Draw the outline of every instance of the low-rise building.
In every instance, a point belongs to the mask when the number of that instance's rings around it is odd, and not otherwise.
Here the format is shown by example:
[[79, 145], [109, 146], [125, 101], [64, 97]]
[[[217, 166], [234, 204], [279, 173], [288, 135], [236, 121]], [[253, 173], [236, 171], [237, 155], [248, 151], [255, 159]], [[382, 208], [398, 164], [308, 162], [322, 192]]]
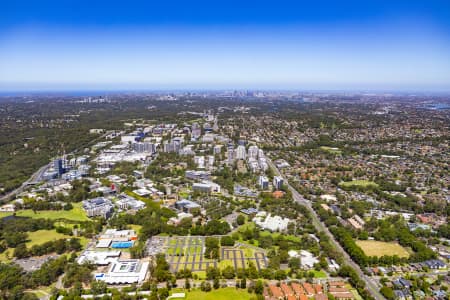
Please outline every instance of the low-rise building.
[[85, 200], [82, 202], [82, 206], [86, 213], [88, 217], [98, 217], [96, 216], [104, 217], [105, 219], [109, 218], [112, 214], [113, 210], [113, 206], [110, 200], [107, 199], [103, 197], [98, 197], [93, 199]]
[[107, 273], [101, 273], [95, 274], [95, 279], [98, 281], [103, 281], [108, 284], [127, 284], [140, 283], [144, 281], [149, 267], [149, 262], [142, 262], [138, 260], [134, 259], [128, 260], [122, 260], [113, 262], [110, 267]]

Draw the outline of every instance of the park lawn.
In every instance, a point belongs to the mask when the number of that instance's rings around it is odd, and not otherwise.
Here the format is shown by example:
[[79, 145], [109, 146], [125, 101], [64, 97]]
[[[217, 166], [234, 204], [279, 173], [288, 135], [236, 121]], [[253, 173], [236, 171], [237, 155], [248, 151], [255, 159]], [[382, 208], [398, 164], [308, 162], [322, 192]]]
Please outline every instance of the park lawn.
[[408, 258], [410, 255], [407, 250], [400, 245], [396, 242], [386, 242], [370, 240], [357, 240], [356, 243], [364, 252], [368, 256], [375, 256], [380, 257], [384, 255], [391, 256], [396, 255], [401, 258], [403, 257]]
[[376, 188], [378, 187], [378, 184], [372, 181], [364, 180], [354, 180], [350, 181], [344, 182], [339, 183], [340, 186], [344, 188], [358, 187], [356, 186], [358, 186], [366, 188], [367, 187], [372, 186]]
[[28, 232], [28, 237], [29, 241], [26, 244], [27, 248], [30, 248], [35, 245], [39, 245], [44, 243], [50, 241], [61, 239], [71, 238], [70, 236], [66, 235], [56, 232], [56, 230], [37, 230], [39, 231], [32, 232]]
[[[262, 236], [272, 236], [273, 240], [274, 239], [278, 238], [281, 234], [282, 233], [277, 232], [273, 232], [273, 233], [269, 231], [265, 230], [263, 231], [261, 231], [260, 234]], [[301, 241], [300, 237], [297, 237], [293, 235], [283, 234], [282, 234], [285, 239], [286, 239], [293, 242], [299, 242]]]
[[243, 290], [229, 287], [227, 288], [222, 288], [208, 292], [203, 292], [199, 290], [193, 290], [187, 293], [186, 300], [227, 300], [232, 299], [249, 300], [253, 294], [249, 294], [245, 289]]
[[54, 211], [55, 210], [42, 211], [38, 211], [34, 212], [30, 209], [24, 210], [20, 210], [16, 212], [16, 216], [25, 217], [38, 218], [51, 219], [55, 220], [56, 219], [64, 219], [76, 221], [89, 221], [89, 219], [86, 215], [82, 208], [82, 203], [72, 203], [73, 209], [68, 211], [64, 210], [60, 210]]
[[142, 227], [142, 225], [129, 224], [128, 226], [138, 234], [139, 234], [140, 231]]
[[322, 270], [318, 271], [316, 270], [312, 270], [312, 271], [314, 274], [314, 278], [327, 278], [327, 276], [326, 272]]
[[[10, 262], [14, 252], [14, 248], [7, 248], [4, 252], [0, 253], [0, 262], [5, 262], [3, 263]], [[9, 258], [6, 257], [8, 256]]]

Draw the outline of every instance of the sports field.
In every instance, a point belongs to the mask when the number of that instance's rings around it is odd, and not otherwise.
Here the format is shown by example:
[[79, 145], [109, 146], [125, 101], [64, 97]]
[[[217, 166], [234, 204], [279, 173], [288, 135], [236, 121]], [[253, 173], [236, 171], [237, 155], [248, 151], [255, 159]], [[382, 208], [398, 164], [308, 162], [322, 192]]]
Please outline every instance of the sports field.
[[364, 252], [368, 256], [375, 256], [380, 257], [384, 255], [392, 256], [396, 255], [400, 257], [409, 257], [409, 254], [406, 249], [402, 247], [402, 246], [395, 242], [391, 243], [379, 241], [369, 240], [359, 240], [355, 242]]

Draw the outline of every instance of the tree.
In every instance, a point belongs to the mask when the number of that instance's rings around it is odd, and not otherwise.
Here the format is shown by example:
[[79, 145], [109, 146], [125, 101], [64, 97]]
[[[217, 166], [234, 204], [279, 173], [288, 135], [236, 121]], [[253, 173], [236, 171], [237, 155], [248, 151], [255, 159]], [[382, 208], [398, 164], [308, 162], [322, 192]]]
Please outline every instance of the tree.
[[211, 291], [211, 284], [207, 281], [203, 281], [200, 286], [201, 291], [207, 292]]
[[300, 268], [301, 262], [299, 257], [293, 257], [289, 260], [288, 264], [289, 268], [293, 270], [298, 270]]
[[229, 266], [225, 267], [222, 271], [222, 276], [226, 279], [233, 279], [235, 276], [235, 272], [233, 267]]
[[30, 255], [28, 250], [27, 249], [25, 244], [23, 243], [22, 243], [18, 245], [17, 246], [14, 251], [14, 256], [19, 259], [29, 257]]
[[107, 289], [107, 285], [104, 281], [100, 281], [95, 280], [91, 281], [91, 291], [93, 295], [97, 295], [105, 293]]
[[234, 246], [235, 241], [234, 240], [232, 237], [228, 236], [225, 236], [221, 238], [221, 246]]
[[208, 267], [206, 271], [206, 276], [208, 280], [213, 280], [211, 279], [219, 278], [220, 274], [220, 270], [217, 268], [212, 267]]
[[255, 285], [255, 293], [258, 294], [262, 294], [264, 290], [264, 285], [262, 281], [260, 280], [258, 280]]
[[243, 225], [245, 222], [245, 217], [242, 215], [238, 215], [236, 219], [236, 223], [239, 225]]
[[247, 285], [245, 276], [241, 281], [241, 286], [240, 284], [241, 289], [246, 289]]
[[380, 289], [380, 293], [386, 298], [390, 300], [393, 299], [395, 299], [395, 295], [393, 290], [390, 288], [386, 286], [384, 286]]
[[188, 290], [190, 290], [191, 286], [190, 281], [188, 278], [186, 278], [184, 288]]
[[218, 289], [220, 286], [220, 282], [218, 278], [214, 278], [213, 283], [213, 287], [214, 289]]
[[166, 288], [162, 288], [158, 289], [159, 300], [160, 299], [164, 299], [168, 298], [169, 294], [169, 290]]

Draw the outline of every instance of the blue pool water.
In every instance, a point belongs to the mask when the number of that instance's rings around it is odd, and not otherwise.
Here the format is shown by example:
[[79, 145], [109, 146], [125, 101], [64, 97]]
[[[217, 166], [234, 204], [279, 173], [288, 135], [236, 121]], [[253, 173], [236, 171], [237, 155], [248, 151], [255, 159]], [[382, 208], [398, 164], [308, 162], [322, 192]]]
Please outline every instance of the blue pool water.
[[129, 248], [133, 246], [133, 242], [131, 241], [127, 241], [129, 242], [114, 242], [111, 244], [111, 248]]

